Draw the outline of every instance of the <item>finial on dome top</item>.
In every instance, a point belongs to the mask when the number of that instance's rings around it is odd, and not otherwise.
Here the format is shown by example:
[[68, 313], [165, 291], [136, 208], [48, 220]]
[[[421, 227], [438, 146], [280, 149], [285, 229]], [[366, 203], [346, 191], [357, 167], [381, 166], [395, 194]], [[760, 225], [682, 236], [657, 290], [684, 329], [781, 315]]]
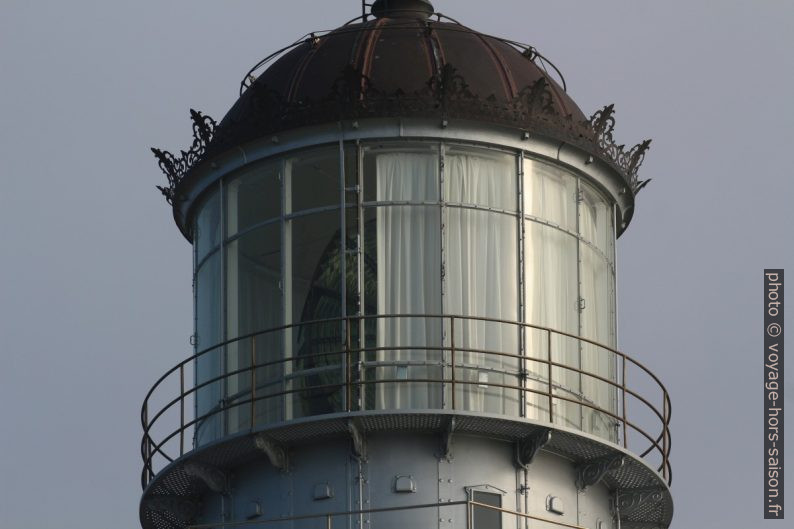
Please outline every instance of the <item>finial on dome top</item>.
[[429, 0], [376, 0], [372, 6], [371, 11], [374, 16], [378, 18], [398, 18], [402, 17], [415, 18], [415, 17], [428, 18], [434, 13], [434, 9]]

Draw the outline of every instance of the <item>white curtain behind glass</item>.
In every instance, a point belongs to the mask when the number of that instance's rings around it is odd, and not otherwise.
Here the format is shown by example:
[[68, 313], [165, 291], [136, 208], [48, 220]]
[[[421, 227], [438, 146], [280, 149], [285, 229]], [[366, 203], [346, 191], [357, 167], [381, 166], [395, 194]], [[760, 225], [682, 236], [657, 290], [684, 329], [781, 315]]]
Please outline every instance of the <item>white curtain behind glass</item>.
[[[437, 206], [412, 206], [378, 206], [377, 211], [377, 290], [379, 314], [441, 314], [440, 214]], [[377, 352], [377, 361], [383, 366], [376, 369], [375, 376], [379, 379], [438, 379], [441, 375], [439, 367], [440, 355], [439, 351], [425, 351], [426, 346], [440, 346], [442, 329], [440, 319], [399, 317], [378, 320], [377, 345], [398, 348], [394, 350]], [[381, 153], [376, 158], [377, 184], [377, 200], [385, 202], [403, 201], [418, 202], [438, 199], [438, 158], [435, 154], [413, 153]], [[439, 408], [441, 404], [441, 385], [437, 383], [416, 383], [376, 384], [376, 407], [389, 409], [412, 408]]]
[[[518, 309], [517, 238], [517, 217], [505, 214], [450, 206], [446, 210], [446, 287], [445, 313], [516, 321]], [[450, 203], [478, 205], [516, 211], [517, 189], [515, 158], [510, 156], [482, 156], [475, 154], [448, 154], [446, 158], [445, 200]], [[488, 384], [519, 385], [517, 359], [503, 356], [461, 351], [456, 357], [456, 374], [459, 379], [477, 383], [458, 386], [456, 400], [464, 409], [516, 415], [518, 410], [518, 390], [500, 388]], [[476, 349], [514, 354], [519, 354], [518, 341], [519, 329], [516, 325], [472, 320], [457, 320], [454, 340], [457, 349]]]
[[[581, 268], [581, 296], [586, 301], [581, 317], [582, 336], [612, 348], [616, 346], [614, 336], [614, 293], [611, 287], [611, 268], [603, 253], [610, 259], [613, 233], [612, 222], [612, 210], [604, 199], [588, 185], [583, 182], [580, 212], [580, 229], [583, 238], [600, 248], [601, 253], [586, 244], [580, 242]], [[611, 380], [616, 380], [616, 356], [607, 349], [583, 342], [582, 347], [582, 369]], [[615, 387], [592, 377], [582, 376], [582, 390], [584, 397], [589, 403], [613, 413], [617, 411]], [[585, 407], [582, 411], [584, 429], [602, 437], [616, 440], [615, 420], [610, 416]]]
[[576, 179], [568, 173], [547, 164], [530, 159], [524, 159], [524, 213], [545, 220], [572, 232], [576, 231], [576, 191], [577, 186]]
[[[556, 229], [527, 220], [525, 227], [525, 245], [526, 319], [528, 323], [576, 335], [578, 334], [578, 298], [576, 240], [573, 236]], [[551, 334], [552, 361], [576, 368], [579, 364], [579, 349], [577, 340], [557, 334]], [[552, 370], [554, 394], [569, 399], [579, 399], [579, 373], [555, 366]], [[578, 427], [580, 423], [580, 413], [578, 405], [561, 400], [554, 400], [555, 422], [569, 426]], [[528, 356], [544, 360], [548, 358], [548, 334], [544, 331], [528, 329]], [[528, 362], [530, 378], [536, 380], [528, 386], [539, 391], [547, 391], [548, 372], [546, 365], [536, 362]], [[548, 397], [535, 394], [528, 397], [528, 416], [548, 420]]]
[[[525, 262], [526, 322], [576, 335], [579, 330], [577, 252], [577, 241], [575, 237], [558, 229], [528, 220], [525, 224]], [[567, 172], [538, 161], [526, 159], [524, 163], [524, 212], [574, 233], [576, 229], [576, 179]], [[577, 340], [552, 334], [551, 339], [552, 361], [579, 368], [579, 345]], [[554, 395], [575, 400], [580, 398], [579, 373], [561, 368], [552, 368]], [[580, 426], [580, 411], [578, 405], [557, 399], [554, 403], [555, 422], [575, 427]], [[528, 357], [548, 359], [548, 335], [542, 331], [529, 329], [527, 333]], [[539, 391], [548, 391], [548, 369], [544, 364], [529, 361], [527, 367], [530, 377], [529, 388]], [[527, 398], [527, 416], [548, 420], [548, 397], [532, 393]]]

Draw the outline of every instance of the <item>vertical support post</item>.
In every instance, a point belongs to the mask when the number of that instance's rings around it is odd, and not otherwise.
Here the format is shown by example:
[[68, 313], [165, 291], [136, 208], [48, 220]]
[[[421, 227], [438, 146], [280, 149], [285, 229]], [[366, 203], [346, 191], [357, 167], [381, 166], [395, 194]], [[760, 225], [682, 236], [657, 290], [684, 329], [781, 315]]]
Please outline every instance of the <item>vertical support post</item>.
[[526, 305], [525, 264], [525, 244], [526, 236], [525, 232], [524, 183], [524, 155], [522, 150], [517, 157], [517, 199], [518, 223], [517, 230], [518, 280], [519, 289], [518, 296], [518, 319], [520, 323], [518, 327], [519, 351], [520, 358], [519, 362], [519, 384], [521, 388], [519, 392], [519, 417], [527, 417], [527, 408], [529, 363], [526, 358], [527, 350]]
[[662, 458], [662, 474], [665, 481], [668, 477], [667, 473], [668, 439], [668, 404], [666, 391], [663, 388], [663, 424], [662, 439], [663, 443]]
[[623, 444], [624, 448], [628, 448], [627, 429], [626, 397], [626, 376], [627, 372], [626, 363], [626, 357], [622, 355], [622, 407], [623, 429]]
[[332, 529], [332, 517], [329, 513], [326, 517], [326, 529]]
[[251, 429], [253, 432], [255, 425], [255, 410], [256, 388], [256, 336], [251, 336], [251, 354], [250, 358], [251, 380], [250, 382], [251, 386], [250, 418]]
[[548, 390], [549, 412], [549, 422], [552, 423], [554, 419], [553, 414], [553, 401], [552, 368], [551, 364], [552, 360], [552, 349], [551, 330], [547, 329], [547, 356], [548, 378]]
[[473, 506], [471, 500], [467, 500], [466, 505], [466, 529], [473, 529]]
[[184, 455], [184, 442], [185, 420], [185, 406], [184, 401], [185, 397], [184, 370], [184, 364], [180, 364], [180, 456]]
[[142, 413], [144, 433], [144, 444], [143, 448], [144, 466], [144, 471], [143, 482], [144, 487], [148, 485], [151, 475], [151, 446], [149, 433], [148, 410], [148, 401], [145, 401]]
[[346, 411], [352, 411], [352, 398], [353, 394], [352, 387], [352, 355], [351, 346], [352, 342], [351, 337], [351, 322], [350, 318], [345, 318], [345, 331], [346, 335], [345, 348], [346, 376], [345, 387], [346, 385]]
[[454, 324], [455, 320], [454, 316], [450, 318], [450, 339], [451, 361], [451, 390], [452, 394], [451, 396], [452, 410], [456, 410], [456, 375], [455, 366], [456, 362], [455, 347], [455, 328]]

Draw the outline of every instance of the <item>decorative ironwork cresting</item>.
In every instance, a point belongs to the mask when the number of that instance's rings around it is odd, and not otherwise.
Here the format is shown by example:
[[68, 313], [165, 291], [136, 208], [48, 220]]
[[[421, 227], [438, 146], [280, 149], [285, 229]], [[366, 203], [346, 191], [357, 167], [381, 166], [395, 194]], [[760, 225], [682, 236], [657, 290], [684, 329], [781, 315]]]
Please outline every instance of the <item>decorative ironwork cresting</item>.
[[[266, 86], [260, 87], [243, 103], [248, 107], [235, 118], [225, 120], [216, 128], [215, 120], [191, 109], [194, 139], [191, 148], [177, 157], [166, 151], [152, 148], [169, 185], [159, 188], [170, 204], [178, 199], [178, 188], [193, 168], [205, 158], [232, 148], [239, 142], [241, 129], [244, 136], [261, 136], [297, 127], [344, 120], [382, 117], [435, 117], [443, 122], [455, 118], [510, 125], [520, 129], [559, 140], [576, 146], [606, 162], [621, 175], [631, 191], [636, 193], [651, 181], [638, 179], [638, 172], [651, 142], [646, 140], [629, 149], [614, 140], [614, 105], [610, 104], [597, 111], [586, 121], [575, 120], [572, 115], [562, 115], [554, 105], [551, 84], [545, 77], [520, 90], [515, 97], [505, 103], [492, 96], [484, 98], [470, 90], [465, 78], [450, 64], [446, 64], [427, 80], [424, 88], [409, 94], [399, 90], [391, 92], [381, 91], [364, 73], [349, 65], [340, 74], [326, 97], [316, 100], [287, 101], [276, 91]], [[236, 131], [234, 137], [229, 132], [232, 128]]]
[[177, 186], [194, 166], [203, 159], [208, 146], [212, 140], [215, 132], [216, 123], [212, 118], [190, 108], [190, 113], [193, 124], [193, 143], [187, 151], [182, 150], [180, 156], [176, 157], [172, 153], [155, 148], [151, 149], [158, 160], [159, 167], [165, 174], [168, 180], [168, 187], [157, 186], [171, 205], [174, 201]]

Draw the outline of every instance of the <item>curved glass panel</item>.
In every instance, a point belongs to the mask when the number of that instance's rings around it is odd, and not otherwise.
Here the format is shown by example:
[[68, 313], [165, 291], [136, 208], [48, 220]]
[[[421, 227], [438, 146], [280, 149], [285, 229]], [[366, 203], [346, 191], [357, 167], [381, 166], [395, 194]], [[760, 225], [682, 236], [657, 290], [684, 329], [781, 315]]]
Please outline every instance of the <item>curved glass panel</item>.
[[[614, 419], [587, 406], [617, 413], [616, 390], [605, 380], [617, 380], [615, 354], [577, 338], [581, 336], [611, 347], [615, 344], [614, 244], [613, 205], [594, 186], [557, 166], [530, 159], [523, 160], [523, 203], [519, 203], [518, 156], [493, 149], [445, 143], [396, 142], [345, 147], [343, 165], [338, 146], [316, 148], [247, 167], [224, 180], [222, 192], [210, 193], [196, 211], [196, 323], [197, 351], [230, 339], [228, 345], [203, 355], [196, 361], [197, 416], [219, 412], [200, 421], [195, 435], [198, 444], [251, 428], [300, 417], [362, 409], [454, 409], [534, 418], [588, 431], [603, 438], [617, 441]], [[521, 327], [520, 321], [572, 335]]]
[[[216, 252], [207, 258], [196, 274], [196, 349], [202, 351], [221, 342], [221, 312], [222, 308], [221, 291], [220, 252]], [[220, 405], [222, 381], [209, 381], [221, 375], [221, 348], [209, 351], [196, 359], [196, 385], [207, 384], [197, 390], [196, 397], [196, 408], [197, 418], [211, 413]], [[212, 415], [197, 423], [196, 430], [197, 443], [201, 444], [222, 435], [220, 415]]]
[[[446, 264], [445, 314], [477, 316], [514, 322], [518, 320], [518, 294], [517, 217], [504, 214], [450, 207], [447, 211], [445, 255]], [[466, 410], [518, 415], [519, 390], [493, 386], [493, 384], [519, 387], [519, 358], [483, 353], [477, 351], [490, 351], [519, 356], [519, 326], [492, 321], [458, 320], [455, 327], [456, 366], [460, 380], [470, 383], [456, 386], [456, 399]]]
[[[581, 256], [581, 294], [583, 301], [581, 316], [581, 336], [613, 348], [614, 348], [614, 294], [611, 290], [611, 279], [612, 273], [609, 265], [600, 254], [587, 245], [582, 244], [580, 248]], [[617, 357], [610, 350], [583, 341], [581, 347], [582, 367], [585, 371], [610, 380], [616, 380]], [[584, 400], [600, 408], [616, 413], [617, 409], [617, 392], [615, 387], [597, 378], [584, 375], [582, 379], [582, 391]], [[585, 407], [583, 411], [583, 429], [599, 436], [613, 440], [617, 439], [617, 421], [608, 415]]]
[[[342, 317], [342, 285], [341, 266], [340, 215], [338, 210], [293, 218], [287, 225], [291, 251], [288, 262], [288, 280], [292, 322], [308, 322]], [[304, 324], [291, 330], [292, 353], [294, 360], [288, 368], [294, 374], [288, 375], [288, 389], [295, 390], [289, 418], [333, 412], [342, 410], [343, 338], [341, 323], [337, 322]], [[300, 388], [315, 388], [299, 392]]]
[[281, 212], [281, 198], [279, 176], [281, 168], [281, 162], [258, 164], [254, 167], [246, 170], [240, 175], [226, 184], [224, 191], [226, 202], [226, 228], [227, 236], [232, 236], [253, 226], [269, 219], [278, 218]]
[[590, 185], [581, 180], [580, 187], [582, 200], [580, 210], [580, 233], [583, 239], [593, 244], [611, 257], [611, 246], [610, 241], [613, 237], [612, 228], [612, 209], [610, 204]]
[[[368, 376], [377, 380], [418, 379], [440, 379], [441, 351], [428, 350], [427, 347], [440, 347], [442, 335], [441, 321], [433, 318], [414, 317], [410, 315], [441, 314], [440, 208], [427, 206], [386, 206], [377, 208], [377, 314], [407, 316], [377, 320], [376, 347], [380, 349], [370, 356], [378, 367]], [[433, 382], [413, 382], [396, 384], [383, 383], [373, 386], [376, 409], [437, 408], [441, 406], [441, 385]]]
[[517, 211], [517, 181], [516, 156], [480, 149], [472, 149], [450, 148], [445, 154], [445, 168], [447, 172], [445, 180], [445, 201], [449, 203], [469, 204], [512, 211]]
[[[380, 383], [366, 385], [362, 389], [366, 406], [378, 409], [439, 408], [442, 402], [441, 384], [430, 381], [441, 379], [441, 352], [426, 347], [441, 347], [442, 329], [441, 320], [419, 316], [441, 313], [440, 207], [436, 206], [394, 206], [375, 207], [375, 227], [368, 230], [366, 246], [375, 245], [375, 262], [368, 272], [376, 279], [364, 278], [367, 284], [375, 283], [376, 311], [382, 315], [407, 315], [403, 317], [377, 319], [368, 334], [374, 333], [374, 344], [377, 350], [367, 353], [365, 381], [411, 379], [424, 380], [428, 382]], [[416, 152], [370, 151], [364, 157], [365, 185], [375, 185], [377, 202], [421, 202], [438, 200], [438, 154], [425, 148]]]
[[[227, 244], [226, 255], [226, 305], [227, 339], [243, 336], [254, 335], [231, 343], [226, 347], [226, 373], [242, 372], [228, 377], [226, 391], [228, 400], [246, 402], [231, 409], [227, 420], [229, 433], [250, 427], [252, 423], [273, 422], [281, 419], [279, 398], [263, 399], [256, 402], [253, 415], [249, 401], [280, 391], [284, 365], [279, 362], [283, 354], [282, 332], [260, 334], [262, 330], [275, 328], [283, 325], [283, 303], [281, 289], [281, 225], [279, 221], [258, 228]], [[252, 371], [251, 365], [261, 366]]]
[[289, 205], [287, 212], [296, 212], [326, 206], [338, 205], [340, 201], [340, 164], [338, 147], [334, 147], [304, 152], [295, 157], [288, 159], [286, 168], [290, 191], [287, 195]]
[[196, 258], [199, 263], [210, 251], [219, 246], [221, 237], [220, 206], [219, 193], [214, 189], [208, 196], [200, 207], [196, 217], [194, 237], [194, 242], [196, 249]]
[[524, 206], [524, 213], [557, 225], [571, 232], [576, 232], [577, 214], [577, 180], [573, 175], [557, 167], [529, 158], [524, 158], [524, 186], [523, 190]]
[[[579, 323], [578, 298], [577, 241], [573, 236], [554, 228], [530, 221], [525, 221], [525, 262], [526, 322], [577, 336]], [[527, 339], [527, 357], [545, 360], [549, 358], [549, 347], [551, 347], [551, 361], [575, 368], [579, 368], [579, 345], [576, 339], [529, 328]], [[580, 400], [580, 376], [576, 371], [554, 366], [552, 370], [552, 393], [565, 399]], [[580, 423], [579, 405], [555, 398], [552, 410], [555, 422], [578, 428]], [[538, 362], [529, 361], [527, 369], [530, 374], [528, 388], [543, 392], [548, 392], [548, 366]], [[548, 419], [548, 397], [532, 393], [527, 400], [529, 417]]]
[[435, 202], [439, 200], [439, 185], [438, 174], [439, 158], [437, 145], [398, 144], [398, 145], [376, 149], [372, 148], [365, 148], [364, 162], [364, 202], [380, 201], [389, 202]]

